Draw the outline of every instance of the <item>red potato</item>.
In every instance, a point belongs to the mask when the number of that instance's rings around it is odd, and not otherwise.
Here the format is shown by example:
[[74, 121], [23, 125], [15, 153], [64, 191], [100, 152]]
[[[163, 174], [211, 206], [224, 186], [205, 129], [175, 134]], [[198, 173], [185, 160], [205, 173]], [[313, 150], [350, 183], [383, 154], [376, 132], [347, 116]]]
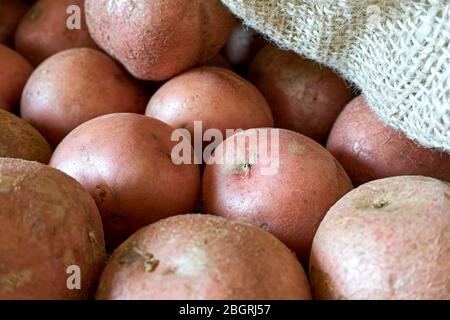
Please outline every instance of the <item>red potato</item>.
[[[0, 158], [0, 300], [21, 299], [88, 299], [94, 291], [105, 261], [104, 241], [100, 215], [91, 197], [76, 181], [59, 171], [41, 164], [17, 159]], [[68, 284], [77, 287], [77, 276], [79, 280], [79, 289], [71, 290]]]
[[151, 99], [147, 107], [146, 115], [156, 118], [176, 128], [187, 128], [194, 137], [194, 121], [202, 121], [203, 130], [214, 128], [221, 130], [224, 136], [227, 129], [244, 129], [273, 126], [273, 120], [269, 106], [259, 91], [247, 81], [228, 69], [212, 67], [205, 67], [192, 70], [174, 78], [161, 87]]
[[85, 4], [87, 24], [92, 37], [103, 49], [122, 63], [134, 77], [144, 80], [166, 80], [214, 57], [225, 43], [235, 23], [235, 18], [219, 0], [158, 0], [152, 1], [140, 0], [112, 3], [108, 0], [86, 0]]
[[346, 170], [355, 185], [360, 185], [370, 181], [388, 177], [407, 175], [419, 175], [432, 177], [450, 182], [450, 154], [422, 147], [416, 144], [401, 133], [387, 126], [371, 111], [364, 98], [360, 96], [352, 101], [341, 114], [335, 124], [330, 135], [327, 145], [328, 150], [337, 158]]
[[0, 108], [10, 111], [19, 103], [21, 94], [27, 80], [33, 71], [33, 66], [19, 54], [13, 50], [1, 44], [0, 45]]
[[102, 214], [107, 246], [112, 249], [140, 228], [156, 221], [173, 215], [189, 213], [195, 207], [200, 187], [200, 178], [199, 167], [195, 165], [175, 165], [171, 159], [171, 152], [175, 145], [171, 140], [172, 128], [158, 120], [135, 114], [114, 114], [97, 118], [82, 125], [69, 134], [56, 149], [51, 160], [51, 165], [65, 172], [80, 182], [93, 196]]
[[320, 226], [313, 243], [311, 255], [310, 274], [315, 296], [319, 299], [374, 299], [378, 300], [421, 299], [450, 299], [450, 184], [430, 178], [407, 176], [384, 179], [368, 183], [353, 191], [338, 202], [329, 212]]
[[217, 217], [202, 215], [184, 215], [163, 220], [140, 230], [117, 249], [103, 273], [97, 293], [97, 299], [122, 300], [136, 299], [155, 300], [212, 300], [216, 299], [263, 300], [279, 299], [294, 300], [310, 300], [310, 294], [308, 281], [302, 267], [291, 252], [279, 241], [268, 233], [254, 226], [236, 223]]
[[292, 52], [284, 51], [273, 46], [267, 46], [259, 52], [250, 69], [248, 78], [262, 93], [266, 98], [273, 112], [276, 127], [284, 128], [301, 133], [321, 143], [325, 143], [332, 126], [339, 114], [345, 106], [353, 97], [352, 91], [342, 79], [331, 70], [321, 66], [312, 61], [303, 58]]
[[52, 152], [52, 150], [43, 136], [34, 128], [23, 120], [13, 114], [0, 109], [0, 157], [9, 158], [16, 158], [33, 161], [38, 161], [46, 164], [49, 162]]
[[18, 25], [23, 16], [27, 11], [29, 7], [25, 0], [0, 0], [0, 43], [7, 44], [12, 44], [14, 39], [15, 32]]
[[[296, 253], [303, 263], [307, 263], [311, 244], [316, 230], [329, 208], [352, 188], [350, 180], [340, 165], [328, 151], [312, 140], [300, 134], [286, 130], [270, 129], [251, 129], [233, 136], [217, 147], [212, 160], [216, 162], [206, 167], [203, 179], [203, 201], [206, 212], [242, 222], [251, 223], [262, 227], [271, 232]], [[267, 144], [267, 150], [263, 147]]]
[[54, 147], [72, 130], [86, 121], [102, 115], [121, 112], [143, 113], [148, 99], [147, 95], [133, 79], [115, 62], [102, 52], [87, 48], [77, 48], [64, 51], [53, 56], [40, 65], [31, 76], [23, 92], [21, 104], [21, 116], [38, 129]]
[[[84, 5], [84, 0], [38, 0], [30, 9], [19, 25], [15, 38], [15, 48], [32, 63], [36, 66], [49, 57], [58, 52], [73, 48], [87, 47], [92, 48], [98, 48], [90, 36], [85, 22]], [[71, 6], [76, 6], [80, 11], [70, 11]], [[78, 13], [80, 18], [79, 22], [79, 26], [75, 24]]]
[[251, 63], [254, 58], [257, 54], [267, 43], [256, 31], [245, 26], [238, 22], [235, 26], [224, 48], [224, 52], [226, 57], [234, 67], [248, 67]]

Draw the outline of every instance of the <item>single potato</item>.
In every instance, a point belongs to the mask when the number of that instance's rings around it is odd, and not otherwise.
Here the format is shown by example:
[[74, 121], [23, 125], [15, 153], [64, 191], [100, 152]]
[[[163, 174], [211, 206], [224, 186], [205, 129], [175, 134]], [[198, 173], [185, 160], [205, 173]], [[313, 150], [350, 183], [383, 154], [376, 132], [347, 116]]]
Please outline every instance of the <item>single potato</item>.
[[341, 114], [335, 124], [330, 135], [327, 145], [328, 150], [337, 158], [346, 170], [355, 185], [360, 185], [370, 181], [388, 177], [407, 175], [419, 175], [432, 177], [450, 182], [450, 154], [443, 152], [422, 147], [418, 145], [399, 132], [389, 127], [376, 117], [367, 104], [364, 98], [360, 96], [352, 101]]
[[184, 215], [163, 220], [140, 230], [119, 247], [113, 255], [102, 275], [96, 298], [104, 300], [210, 300], [215, 299], [266, 300], [273, 299], [306, 300], [310, 299], [309, 284], [302, 267], [293, 254], [283, 244], [270, 234], [254, 226], [236, 223], [217, 217], [202, 215]]
[[76, 48], [61, 52], [51, 57], [39, 66], [30, 77], [23, 92], [21, 103], [21, 116], [39, 130], [54, 148], [71, 131], [86, 121], [102, 115], [121, 112], [144, 113], [148, 97], [142, 88], [113, 60], [105, 54], [97, 50], [88, 48]]
[[248, 69], [257, 54], [267, 43], [256, 31], [245, 26], [243, 26], [239, 21], [235, 26], [224, 48], [225, 57], [229, 60], [233, 67], [239, 69]]
[[47, 300], [88, 299], [95, 291], [97, 282], [105, 262], [105, 251], [103, 233], [100, 215], [92, 198], [76, 181], [60, 171], [39, 163], [16, 159], [0, 158], [0, 300], [32, 299]]
[[166, 217], [192, 212], [198, 198], [201, 180], [199, 166], [191, 164], [175, 165], [171, 156], [175, 143], [171, 140], [172, 128], [163, 122], [142, 115], [121, 113], [103, 116], [92, 120], [78, 127], [66, 137], [56, 149], [51, 160], [51, 165], [75, 178], [90, 192], [102, 214], [106, 240], [108, 248], [113, 249], [138, 229]]
[[311, 244], [315, 233], [326, 212], [343, 196], [353, 188], [347, 175], [335, 158], [324, 148], [314, 141], [300, 134], [287, 130], [269, 129], [251, 129], [232, 136], [216, 148], [210, 164], [206, 166], [203, 181], [203, 203], [206, 212], [239, 221], [254, 224], [271, 232], [293, 250], [305, 265], [307, 265]]
[[331, 208], [318, 230], [312, 246], [310, 265], [310, 277], [316, 299], [383, 300], [397, 300], [450, 299], [450, 184], [435, 179], [415, 176], [403, 176], [373, 181], [360, 187], [347, 195]]
[[29, 6], [25, 0], [0, 0], [0, 43], [11, 45], [14, 41], [14, 36], [17, 28], [22, 18], [28, 10]]
[[227, 40], [236, 20], [224, 5], [218, 0], [138, 0], [121, 2], [105, 0], [86, 0], [85, 4], [87, 24], [92, 37], [99, 46], [122, 63], [134, 77], [144, 80], [166, 80], [201, 63], [209, 60], [217, 55]]
[[273, 112], [276, 127], [287, 129], [301, 133], [321, 143], [325, 143], [333, 124], [341, 111], [353, 97], [352, 91], [342, 79], [331, 70], [299, 56], [293, 52], [285, 51], [270, 45], [260, 51], [251, 65], [248, 78], [262, 93], [266, 98]]
[[10, 111], [19, 104], [22, 91], [28, 79], [33, 71], [33, 68], [29, 62], [18, 53], [10, 48], [0, 44], [0, 108]]
[[45, 139], [36, 129], [26, 122], [13, 114], [0, 109], [0, 157], [5, 158], [16, 158], [33, 161], [37, 161], [43, 163], [48, 164], [52, 153], [52, 150]]
[[[250, 83], [233, 72], [227, 69], [212, 67], [204, 67], [191, 70], [176, 77], [166, 83], [153, 95], [146, 109], [146, 115], [156, 118], [176, 128], [183, 128], [188, 129], [191, 136], [200, 135], [209, 129], [219, 129], [225, 138], [227, 129], [246, 129], [262, 127], [273, 127], [273, 118], [269, 107], [266, 101], [259, 91]], [[194, 121], [201, 121], [203, 132], [195, 132]]]
[[37, 65], [49, 57], [61, 51], [73, 48], [87, 47], [92, 48], [98, 48], [90, 36], [85, 22], [84, 5], [84, 0], [38, 0], [30, 9], [22, 20], [17, 30], [15, 37], [15, 48], [34, 65]]

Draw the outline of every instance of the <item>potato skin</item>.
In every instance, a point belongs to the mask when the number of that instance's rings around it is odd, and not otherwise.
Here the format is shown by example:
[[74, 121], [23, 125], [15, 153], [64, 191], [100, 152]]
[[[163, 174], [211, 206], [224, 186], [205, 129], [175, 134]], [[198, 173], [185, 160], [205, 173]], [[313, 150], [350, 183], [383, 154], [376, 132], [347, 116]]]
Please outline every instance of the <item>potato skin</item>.
[[248, 68], [255, 57], [260, 50], [267, 44], [265, 40], [254, 30], [242, 25], [241, 23], [237, 23], [234, 28], [224, 48], [224, 52], [226, 57], [234, 67]]
[[27, 11], [29, 7], [25, 0], [0, 0], [0, 43], [8, 45], [12, 44], [14, 39], [15, 32], [18, 25], [23, 16]]
[[311, 255], [310, 275], [316, 299], [396, 299], [450, 299], [449, 283], [450, 279], [450, 184], [435, 179], [415, 176], [403, 176], [373, 181], [362, 186], [342, 198], [329, 212], [320, 226], [313, 243]]
[[450, 154], [422, 147], [416, 144], [401, 133], [383, 124], [370, 109], [364, 98], [360, 96], [352, 101], [340, 115], [333, 128], [326, 147], [340, 162], [346, 170], [355, 185], [360, 185], [370, 181], [393, 176], [412, 175], [419, 175], [432, 177], [450, 182]]
[[13, 114], [0, 109], [0, 157], [9, 158], [16, 158], [33, 161], [37, 161], [46, 164], [49, 162], [52, 152], [52, 150], [45, 139], [36, 129], [26, 122]]
[[28, 61], [15, 51], [1, 44], [0, 45], [0, 107], [10, 112], [20, 101], [21, 94], [26, 82], [34, 69]]
[[199, 167], [195, 165], [175, 165], [171, 159], [171, 152], [176, 143], [171, 141], [172, 128], [158, 120], [135, 114], [113, 114], [94, 119], [82, 125], [69, 134], [56, 149], [52, 157], [50, 164], [78, 180], [94, 198], [102, 215], [108, 248], [114, 248], [138, 229], [160, 219], [179, 214], [191, 212], [195, 205], [200, 187], [200, 178]]
[[102, 115], [121, 112], [143, 113], [148, 99], [145, 93], [118, 64], [105, 54], [97, 50], [86, 48], [76, 48], [61, 52], [53, 56], [40, 65], [31, 76], [23, 92], [21, 104], [21, 116], [38, 129], [54, 147], [72, 130], [86, 121]]
[[[84, 0], [38, 0], [30, 9], [22, 20], [17, 30], [15, 38], [15, 48], [34, 65], [38, 65], [43, 61], [54, 54], [68, 49], [81, 47], [98, 48], [97, 44], [91, 38], [87, 27], [85, 23], [84, 4]], [[77, 5], [81, 10], [81, 29], [68, 29], [67, 24], [69, 17], [67, 10], [70, 5]]]
[[260, 51], [254, 60], [250, 69], [248, 78], [262, 93], [266, 98], [273, 112], [276, 127], [287, 129], [301, 133], [321, 143], [325, 143], [334, 122], [344, 107], [353, 97], [352, 91], [340, 77], [331, 70], [299, 56], [295, 53], [281, 50], [272, 45], [268, 45]]
[[[251, 129], [233, 136], [216, 148], [215, 155], [216, 164], [211, 164], [206, 167], [203, 179], [203, 201], [206, 212], [235, 220], [260, 226], [271, 232], [293, 250], [306, 266], [308, 260], [310, 248], [315, 232], [329, 208], [352, 188], [350, 180], [340, 165], [327, 150], [314, 141], [300, 134], [286, 130], [279, 130], [279, 168], [272, 175], [261, 170], [268, 167], [268, 160], [272, 165], [276, 164], [276, 155], [266, 156], [258, 150], [263, 143], [262, 129]], [[238, 137], [250, 137], [258, 134], [260, 138], [259, 142], [248, 144], [246, 148], [239, 147]], [[231, 163], [222, 157], [231, 155], [235, 159], [239, 159], [243, 163]], [[269, 138], [268, 143], [270, 150], [273, 144]], [[233, 142], [235, 146], [234, 151], [230, 147]], [[279, 129], [267, 129], [271, 132]]]
[[202, 121], [204, 130], [212, 128], [221, 130], [225, 136], [226, 129], [244, 129], [273, 126], [273, 118], [269, 107], [266, 101], [259, 91], [250, 83], [233, 72], [227, 69], [212, 67], [204, 67], [191, 70], [176, 77], [169, 81], [158, 90], [150, 100], [146, 110], [146, 115], [156, 118], [176, 128], [187, 128], [193, 136], [194, 132], [194, 121]]
[[163, 220], [138, 231], [117, 249], [103, 273], [97, 293], [97, 299], [123, 300], [132, 299], [161, 300], [165, 299], [176, 300], [199, 300], [209, 299], [269, 300], [273, 299], [310, 300], [309, 284], [303, 269], [294, 256], [282, 243], [268, 233], [254, 226], [236, 223], [218, 217], [203, 215], [184, 215]]
[[[103, 234], [100, 216], [93, 200], [89, 195], [76, 181], [59, 171], [39, 163], [16, 159], [0, 158], [0, 280], [0, 299], [87, 299], [93, 292], [105, 261], [105, 254]], [[81, 273], [81, 290], [68, 290], [67, 283], [70, 274], [66, 273], [68, 267], [74, 265], [79, 266]]]
[[87, 24], [92, 37], [99, 46], [122, 63], [134, 77], [144, 80], [166, 80], [190, 68], [214, 57], [225, 43], [235, 23], [235, 18], [219, 0], [158, 0], [154, 1], [138, 0], [112, 4], [107, 0], [86, 0], [85, 4]]

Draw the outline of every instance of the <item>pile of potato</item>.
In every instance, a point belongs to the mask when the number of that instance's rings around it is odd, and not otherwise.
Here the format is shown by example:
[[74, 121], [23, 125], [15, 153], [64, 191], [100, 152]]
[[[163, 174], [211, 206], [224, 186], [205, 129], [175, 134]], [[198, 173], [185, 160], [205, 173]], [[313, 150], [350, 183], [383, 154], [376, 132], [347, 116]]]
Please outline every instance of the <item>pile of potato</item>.
[[[0, 0], [0, 299], [320, 299], [450, 299], [450, 154], [421, 147], [382, 123], [355, 90], [331, 70], [279, 48], [240, 24], [219, 0], [145, 0], [123, 1], [93, 0]], [[193, 138], [199, 121], [203, 130], [216, 129], [224, 135], [231, 129], [240, 131], [221, 142], [210, 137], [184, 149], [194, 161], [195, 149], [214, 151], [210, 159], [180, 164], [173, 160], [176, 128]], [[262, 143], [277, 150], [277, 159], [258, 148]], [[229, 149], [239, 163], [228, 163], [224, 155]], [[70, 29], [67, 22], [80, 17], [80, 28]], [[265, 173], [267, 164], [275, 165], [272, 174]], [[261, 139], [265, 132], [278, 140]], [[239, 139], [258, 142], [239, 145]]]

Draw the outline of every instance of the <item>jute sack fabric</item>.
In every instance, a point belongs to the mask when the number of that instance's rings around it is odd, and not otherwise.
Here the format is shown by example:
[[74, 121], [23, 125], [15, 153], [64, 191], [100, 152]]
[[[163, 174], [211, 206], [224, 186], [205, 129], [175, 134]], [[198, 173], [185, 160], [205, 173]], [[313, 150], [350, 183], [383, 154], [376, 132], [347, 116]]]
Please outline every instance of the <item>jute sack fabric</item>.
[[441, 149], [450, 152], [450, 0], [221, 0], [247, 25], [257, 30], [284, 49], [292, 50], [301, 55], [333, 68], [345, 78], [360, 88], [374, 112], [387, 124], [399, 130], [423, 146]]

